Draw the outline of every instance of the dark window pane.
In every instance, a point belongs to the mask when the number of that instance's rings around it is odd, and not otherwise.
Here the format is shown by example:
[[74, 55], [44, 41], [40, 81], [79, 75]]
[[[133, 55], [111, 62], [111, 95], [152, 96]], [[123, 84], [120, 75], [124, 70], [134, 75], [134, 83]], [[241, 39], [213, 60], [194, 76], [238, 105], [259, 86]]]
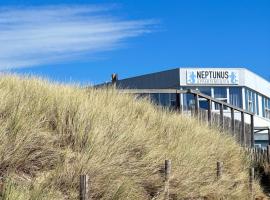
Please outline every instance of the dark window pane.
[[165, 93], [160, 93], [160, 104], [163, 106], [169, 106], [170, 101], [169, 96], [169, 94]]
[[231, 87], [230, 89], [229, 87], [230, 104], [231, 104], [240, 108], [242, 108], [242, 88], [238, 87]]
[[202, 93], [206, 95], [211, 96], [211, 88], [209, 87], [199, 87], [198, 90]]
[[214, 98], [227, 98], [227, 88], [225, 87], [214, 87]]

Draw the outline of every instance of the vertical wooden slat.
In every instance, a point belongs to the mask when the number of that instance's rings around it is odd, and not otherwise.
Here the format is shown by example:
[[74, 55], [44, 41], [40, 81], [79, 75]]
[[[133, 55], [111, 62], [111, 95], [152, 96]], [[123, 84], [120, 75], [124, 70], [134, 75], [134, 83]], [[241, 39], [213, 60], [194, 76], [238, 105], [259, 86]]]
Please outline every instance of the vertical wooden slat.
[[209, 98], [208, 100], [208, 123], [211, 127], [212, 121], [212, 102]]
[[199, 115], [199, 95], [198, 94], [194, 94], [195, 108], [195, 116], [198, 117]]
[[245, 125], [244, 112], [241, 112], [241, 144], [245, 146], [246, 142], [245, 133]]
[[267, 145], [266, 153], [267, 155], [267, 161], [269, 165], [270, 163], [270, 145]]
[[254, 175], [254, 168], [250, 168], [249, 175], [249, 184], [250, 198], [252, 200], [254, 199], [253, 189]]
[[270, 128], [268, 128], [268, 145], [270, 145]]
[[220, 126], [221, 130], [224, 130], [224, 105], [222, 104], [220, 104]]
[[80, 200], [88, 200], [88, 175], [80, 175], [80, 195], [79, 193], [80, 197]]
[[234, 109], [233, 108], [229, 109], [231, 110], [231, 130], [233, 137], [235, 134], [235, 116]]
[[165, 195], [164, 199], [167, 200], [169, 200], [169, 194], [170, 196], [169, 189], [169, 185], [171, 170], [171, 160], [165, 160]]
[[250, 133], [251, 131], [250, 135], [251, 133], [250, 137], [251, 135], [250, 142], [250, 147], [253, 148], [254, 146], [254, 115], [250, 115], [251, 120], [250, 129], [251, 127]]

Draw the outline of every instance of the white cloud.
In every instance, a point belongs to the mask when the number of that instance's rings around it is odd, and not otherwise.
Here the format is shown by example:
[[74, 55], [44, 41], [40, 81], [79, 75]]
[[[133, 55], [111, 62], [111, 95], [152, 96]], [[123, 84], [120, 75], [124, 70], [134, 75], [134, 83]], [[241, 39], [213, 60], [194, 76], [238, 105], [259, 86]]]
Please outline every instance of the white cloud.
[[151, 27], [156, 23], [152, 20], [128, 20], [120, 19], [108, 14], [108, 10], [113, 8], [110, 6], [105, 7], [97, 6], [91, 6], [52, 6], [42, 7], [0, 8], [0, 69], [6, 69], [10, 68], [35, 66], [43, 64], [55, 63], [81, 59], [98, 52], [116, 49], [126, 39], [132, 37], [136, 37], [146, 33], [151, 32]]

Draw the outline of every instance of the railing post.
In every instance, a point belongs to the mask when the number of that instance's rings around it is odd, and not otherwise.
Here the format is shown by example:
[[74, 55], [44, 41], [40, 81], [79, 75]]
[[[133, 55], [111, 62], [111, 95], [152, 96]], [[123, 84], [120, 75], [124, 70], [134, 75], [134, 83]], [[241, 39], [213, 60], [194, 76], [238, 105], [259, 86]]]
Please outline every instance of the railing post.
[[199, 115], [199, 95], [198, 94], [194, 94], [195, 108], [195, 116], [198, 117]]
[[221, 130], [224, 130], [224, 108], [223, 104], [220, 104], [220, 126]]
[[234, 137], [235, 134], [235, 117], [234, 108], [231, 108], [231, 130]]
[[251, 124], [250, 122], [251, 130], [250, 129], [251, 133], [250, 132], [251, 136], [250, 141], [251, 139], [250, 143], [250, 147], [253, 148], [254, 146], [254, 115], [250, 115], [251, 119]]
[[211, 127], [212, 121], [212, 102], [209, 98], [208, 100], [208, 123]]
[[169, 194], [170, 196], [169, 189], [169, 185], [171, 170], [171, 160], [165, 160], [165, 194], [164, 198], [165, 200], [169, 200]]
[[267, 145], [267, 161], [269, 165], [270, 163], [270, 145]]
[[181, 103], [180, 100], [181, 102], [180, 97], [180, 93], [176, 92], [176, 105], [175, 103], [176, 110], [181, 112], [180, 105], [181, 107]]
[[242, 110], [241, 115], [241, 144], [245, 146], [246, 142], [244, 141], [246, 141], [245, 134], [245, 124], [244, 113]]
[[88, 200], [88, 175], [80, 175], [80, 192], [79, 196], [80, 195], [79, 199], [82, 200]]
[[250, 198], [252, 200], [254, 199], [253, 189], [254, 175], [254, 168], [250, 168], [249, 175], [249, 184]]
[[268, 143], [270, 146], [270, 128], [268, 128]]

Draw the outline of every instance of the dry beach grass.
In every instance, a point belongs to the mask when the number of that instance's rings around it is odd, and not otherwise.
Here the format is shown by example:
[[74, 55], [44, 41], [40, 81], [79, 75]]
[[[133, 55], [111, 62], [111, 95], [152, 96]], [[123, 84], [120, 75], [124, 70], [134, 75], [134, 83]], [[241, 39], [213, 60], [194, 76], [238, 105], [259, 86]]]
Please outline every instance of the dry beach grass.
[[[163, 199], [163, 165], [165, 159], [172, 159], [171, 193], [173, 198], [180, 199], [195, 197], [208, 197], [208, 199], [248, 199], [248, 174], [249, 162], [245, 154], [232, 138], [204, 125], [189, 117], [183, 116], [168, 110], [158, 108], [152, 105], [145, 99], [138, 100], [135, 96], [120, 93], [113, 89], [83, 89], [77, 86], [68, 86], [50, 83], [39, 79], [5, 75], [0, 78], [0, 174], [3, 187], [2, 194], [2, 199], [78, 199], [79, 175], [85, 173], [90, 177], [90, 192], [92, 199]], [[216, 180], [216, 174], [215, 169], [217, 161], [222, 161], [224, 165], [224, 174], [220, 180]], [[261, 189], [256, 182], [255, 187], [256, 195], [261, 195]]]

